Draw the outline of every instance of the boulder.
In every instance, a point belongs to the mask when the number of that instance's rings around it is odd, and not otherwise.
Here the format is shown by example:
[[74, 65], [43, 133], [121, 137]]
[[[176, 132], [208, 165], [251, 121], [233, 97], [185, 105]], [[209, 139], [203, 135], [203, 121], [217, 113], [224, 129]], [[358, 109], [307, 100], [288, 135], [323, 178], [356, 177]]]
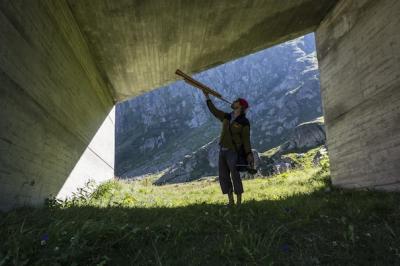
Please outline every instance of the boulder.
[[287, 140], [281, 145], [275, 155], [279, 155], [286, 154], [292, 152], [305, 152], [311, 149], [325, 144], [326, 138], [324, 122], [323, 116], [312, 121], [300, 124], [296, 126], [291, 134]]

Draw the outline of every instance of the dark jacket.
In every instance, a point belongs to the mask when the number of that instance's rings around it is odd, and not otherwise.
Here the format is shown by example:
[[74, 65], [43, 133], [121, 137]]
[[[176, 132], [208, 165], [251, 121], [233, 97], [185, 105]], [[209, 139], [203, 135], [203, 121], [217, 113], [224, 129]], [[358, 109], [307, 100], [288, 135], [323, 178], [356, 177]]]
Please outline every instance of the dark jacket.
[[[251, 153], [250, 132], [250, 124], [248, 120], [244, 114], [237, 116], [230, 126], [232, 134], [230, 134], [229, 129], [229, 125], [232, 114], [224, 112], [216, 108], [210, 99], [207, 100], [207, 105], [211, 113], [222, 122], [222, 130], [220, 138], [220, 145], [231, 150], [235, 151], [239, 151], [242, 147], [246, 156]], [[237, 145], [236, 150], [235, 148], [233, 142]]]

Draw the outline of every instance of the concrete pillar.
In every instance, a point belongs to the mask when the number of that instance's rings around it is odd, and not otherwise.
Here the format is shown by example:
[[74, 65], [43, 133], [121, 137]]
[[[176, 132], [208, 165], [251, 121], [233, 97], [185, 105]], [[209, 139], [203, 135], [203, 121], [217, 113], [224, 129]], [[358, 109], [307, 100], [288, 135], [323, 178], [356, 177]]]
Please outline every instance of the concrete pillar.
[[70, 198], [77, 190], [77, 188], [85, 187], [89, 181], [94, 181], [96, 185], [97, 185], [114, 177], [114, 166], [115, 144], [115, 108], [113, 108], [107, 116], [91, 141], [72, 170], [62, 187], [57, 194], [57, 198], [62, 199]]
[[400, 27], [400, 0], [358, 0], [352, 1], [342, 0], [327, 16], [316, 31], [317, 50], [321, 75], [321, 85], [333, 184], [339, 186], [349, 188], [360, 188], [365, 187], [389, 190], [400, 190]]
[[[112, 108], [114, 103], [109, 89], [93, 61], [85, 41], [65, 1], [50, 1], [0, 1], [0, 110], [1, 114], [0, 125], [0, 208], [5, 209], [26, 204], [37, 205], [50, 195], [57, 195], [74, 168], [92, 139]], [[103, 157], [105, 153], [98, 153], [97, 159], [92, 160], [93, 164], [103, 167], [105, 162], [111, 164], [109, 159]], [[113, 134], [113, 127], [108, 127], [109, 134]], [[110, 169], [103, 174], [110, 176]], [[92, 146], [91, 151], [97, 151]], [[112, 157], [115, 151], [111, 150]], [[80, 177], [86, 178], [87, 174]], [[110, 141], [114, 141], [113, 136]]]

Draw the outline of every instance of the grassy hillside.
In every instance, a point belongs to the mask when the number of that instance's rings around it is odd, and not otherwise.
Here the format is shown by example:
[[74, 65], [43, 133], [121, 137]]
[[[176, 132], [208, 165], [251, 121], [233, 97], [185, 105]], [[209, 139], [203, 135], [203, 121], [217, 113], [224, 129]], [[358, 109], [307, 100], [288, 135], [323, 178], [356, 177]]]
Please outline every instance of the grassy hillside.
[[[245, 192], [243, 206], [231, 208], [225, 206], [225, 198], [221, 195], [217, 181], [211, 179], [178, 185], [152, 186], [152, 178], [131, 182], [113, 181], [102, 185], [91, 195], [81, 191], [74, 200], [63, 203], [49, 202], [48, 207], [40, 209], [21, 209], [0, 215], [0, 232], [3, 242], [0, 248], [0, 265], [321, 265], [372, 265], [400, 265], [400, 221], [399, 194], [362, 191], [344, 191], [330, 187], [328, 163], [325, 159], [321, 166], [313, 167], [309, 161], [303, 161], [303, 167], [268, 179], [260, 178], [244, 181]], [[311, 152], [302, 160], [313, 158]]]

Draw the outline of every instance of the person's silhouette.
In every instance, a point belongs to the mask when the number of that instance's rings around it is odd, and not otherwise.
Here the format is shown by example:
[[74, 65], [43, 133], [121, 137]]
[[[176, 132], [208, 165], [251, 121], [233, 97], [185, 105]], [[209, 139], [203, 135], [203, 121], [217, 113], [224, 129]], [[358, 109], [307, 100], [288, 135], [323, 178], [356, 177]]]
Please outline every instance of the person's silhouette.
[[232, 103], [231, 108], [234, 110], [230, 113], [226, 113], [216, 108], [207, 93], [203, 91], [207, 101], [207, 105], [211, 113], [222, 122], [222, 128], [219, 145], [220, 145], [219, 160], [218, 164], [219, 168], [219, 181], [223, 195], [227, 193], [230, 206], [234, 204], [234, 198], [233, 193], [237, 194], [237, 205], [240, 205], [242, 201], [243, 186], [239, 172], [237, 168], [238, 153], [242, 151], [244, 152], [248, 163], [252, 166], [254, 160], [251, 147], [250, 136], [250, 124], [245, 114], [249, 106], [245, 99], [239, 98]]

